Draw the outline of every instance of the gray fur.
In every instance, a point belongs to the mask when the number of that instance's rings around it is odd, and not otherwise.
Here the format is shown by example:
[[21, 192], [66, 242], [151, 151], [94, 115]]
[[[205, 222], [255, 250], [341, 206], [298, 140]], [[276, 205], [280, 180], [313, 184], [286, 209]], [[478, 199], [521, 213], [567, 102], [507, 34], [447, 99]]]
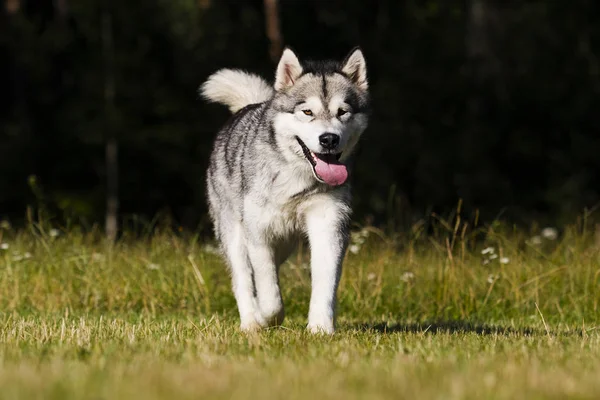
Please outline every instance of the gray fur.
[[[368, 89], [364, 59], [359, 49], [354, 50], [344, 62], [300, 63], [292, 50], [286, 49], [279, 63], [272, 92], [253, 75], [218, 72], [204, 84], [211, 91], [202, 93], [210, 100], [223, 103], [238, 110], [218, 133], [210, 158], [207, 180], [209, 210], [215, 233], [232, 273], [233, 287], [240, 314], [242, 330], [251, 330], [283, 322], [283, 308], [278, 279], [278, 269], [293, 249], [299, 237], [306, 236], [311, 246], [312, 292], [308, 327], [313, 332], [333, 333], [334, 329], [334, 312], [336, 292], [349, 233], [350, 189], [348, 182], [327, 184], [317, 173], [316, 160], [322, 158], [339, 172], [328, 154], [336, 154], [344, 164], [348, 163], [352, 152], [367, 124], [369, 107]], [[330, 132], [340, 138], [337, 148], [324, 148], [318, 137]], [[245, 83], [250, 86], [240, 87], [241, 97], [231, 92], [231, 88]], [[267, 98], [262, 103], [252, 104], [255, 98]], [[224, 76], [234, 80], [224, 82]], [[313, 156], [304, 156], [307, 150]], [[244, 78], [235, 82], [236, 76]]]

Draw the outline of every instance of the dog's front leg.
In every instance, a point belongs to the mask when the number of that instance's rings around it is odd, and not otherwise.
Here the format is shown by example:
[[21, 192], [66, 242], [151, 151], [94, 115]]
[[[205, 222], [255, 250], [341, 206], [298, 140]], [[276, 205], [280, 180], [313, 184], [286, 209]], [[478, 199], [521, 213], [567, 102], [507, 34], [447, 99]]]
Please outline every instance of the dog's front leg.
[[255, 331], [266, 325], [266, 321], [262, 320], [255, 295], [254, 296], [255, 288], [252, 274], [253, 274], [251, 266], [248, 261], [248, 250], [246, 238], [244, 234], [244, 230], [241, 224], [230, 221], [229, 229], [221, 233], [221, 238], [230, 268], [232, 279], [232, 285], [238, 308], [240, 315], [241, 323], [240, 328], [244, 331]]
[[311, 280], [312, 288], [308, 321], [308, 329], [314, 333], [325, 333], [332, 334], [335, 329], [335, 319], [336, 293], [342, 269], [342, 264], [348, 240], [348, 218], [349, 210], [345, 203], [332, 199], [327, 198], [312, 205], [306, 212], [306, 225], [311, 251]]
[[284, 316], [284, 309], [278, 279], [278, 273], [274, 258], [274, 251], [269, 244], [255, 239], [250, 241], [248, 245], [248, 253], [254, 274], [254, 278], [258, 303], [262, 317], [268, 325], [274, 326], [279, 325], [283, 322]]

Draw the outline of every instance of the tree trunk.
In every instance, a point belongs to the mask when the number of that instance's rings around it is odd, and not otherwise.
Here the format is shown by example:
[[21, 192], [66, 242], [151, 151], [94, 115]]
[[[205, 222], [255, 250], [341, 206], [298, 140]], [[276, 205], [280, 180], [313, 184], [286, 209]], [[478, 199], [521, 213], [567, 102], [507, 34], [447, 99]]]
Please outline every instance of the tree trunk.
[[66, 19], [66, 18], [68, 14], [68, 4], [67, 0], [55, 0], [54, 3], [57, 14], [58, 17], [62, 20]]
[[460, 137], [460, 148], [463, 154], [459, 172], [455, 176], [456, 185], [461, 198], [466, 202], [471, 204], [481, 200], [481, 195], [484, 191], [481, 185], [489, 179], [487, 169], [489, 165], [488, 149], [490, 141], [487, 133], [486, 114], [494, 104], [496, 93], [496, 86], [499, 70], [499, 60], [496, 53], [496, 44], [499, 15], [494, 0], [469, 0], [467, 4], [465, 47], [465, 70], [468, 80], [468, 94], [466, 100], [466, 126]]
[[115, 93], [114, 70], [114, 47], [112, 23], [112, 17], [109, 11], [105, 11], [102, 16], [102, 34], [104, 69], [104, 91], [105, 113], [105, 151], [106, 173], [106, 213], [105, 230], [108, 239], [112, 241], [116, 240], [118, 229], [118, 211], [119, 207], [118, 184], [118, 143], [116, 139], [114, 127], [114, 101]]
[[[483, 85], [493, 78], [497, 74], [499, 65], [498, 60], [494, 52], [493, 37], [497, 22], [497, 11], [491, 2], [487, 0], [470, 0], [467, 26], [466, 49], [471, 80], [475, 88], [479, 89]], [[481, 111], [480, 99], [472, 99], [470, 106], [471, 112], [477, 114]]]
[[116, 239], [118, 228], [118, 210], [119, 206], [118, 189], [118, 144], [115, 138], [113, 137], [107, 140], [105, 149], [106, 165], [107, 187], [107, 198], [106, 221], [105, 229], [106, 229], [107, 238], [112, 241]]
[[280, 21], [278, 7], [278, 0], [264, 0], [265, 20], [266, 35], [270, 42], [270, 47], [269, 51], [271, 59], [275, 62], [277, 62], [282, 52], [283, 39], [280, 28]]
[[198, 0], [198, 4], [200, 8], [204, 10], [210, 8], [211, 6], [211, 0]]
[[21, 0], [6, 0], [5, 3], [5, 9], [7, 13], [7, 14], [12, 15], [10, 14], [15, 14], [20, 10], [21, 6]]

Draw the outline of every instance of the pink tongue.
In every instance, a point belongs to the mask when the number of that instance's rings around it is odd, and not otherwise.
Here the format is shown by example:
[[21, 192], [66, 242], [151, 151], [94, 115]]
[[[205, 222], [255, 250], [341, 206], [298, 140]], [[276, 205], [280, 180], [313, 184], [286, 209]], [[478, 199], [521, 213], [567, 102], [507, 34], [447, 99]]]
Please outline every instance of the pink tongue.
[[348, 172], [346, 166], [342, 164], [338, 163], [329, 163], [315, 156], [316, 160], [316, 166], [314, 167], [317, 174], [323, 181], [329, 185], [334, 186], [341, 185], [347, 180], [348, 176]]

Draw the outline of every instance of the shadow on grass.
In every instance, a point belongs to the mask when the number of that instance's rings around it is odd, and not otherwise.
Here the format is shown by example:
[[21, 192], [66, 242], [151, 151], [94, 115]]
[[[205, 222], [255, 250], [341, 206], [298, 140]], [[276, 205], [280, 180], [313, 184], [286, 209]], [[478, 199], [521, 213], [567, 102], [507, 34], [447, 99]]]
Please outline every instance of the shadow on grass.
[[435, 334], [446, 333], [475, 333], [481, 335], [513, 335], [528, 336], [538, 334], [536, 330], [529, 328], [521, 328], [517, 329], [509, 327], [481, 324], [465, 321], [426, 321], [422, 323], [414, 323], [404, 324], [400, 323], [394, 324], [381, 323], [371, 324], [366, 323], [362, 324], [349, 325], [348, 328], [363, 331], [373, 331], [385, 334], [398, 333]]

